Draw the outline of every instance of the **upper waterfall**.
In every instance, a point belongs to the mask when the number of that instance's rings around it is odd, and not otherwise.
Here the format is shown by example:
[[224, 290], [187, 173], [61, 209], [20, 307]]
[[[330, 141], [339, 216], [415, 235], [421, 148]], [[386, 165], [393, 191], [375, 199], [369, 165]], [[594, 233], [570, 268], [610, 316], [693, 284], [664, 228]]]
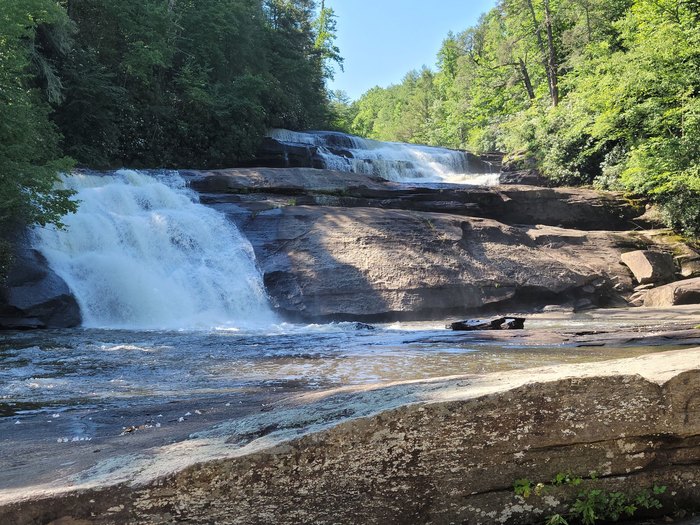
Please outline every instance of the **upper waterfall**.
[[297, 132], [284, 129], [273, 129], [268, 132], [269, 137], [283, 144], [294, 146], [303, 145], [313, 148], [323, 168], [340, 171], [359, 173], [397, 182], [424, 183], [442, 183], [488, 185], [498, 184], [498, 170], [468, 152], [414, 144], [376, 141], [338, 132], [324, 131]]
[[272, 323], [274, 316], [269, 307], [261, 276], [256, 266], [252, 246], [223, 215], [199, 203], [195, 194], [189, 190], [176, 172], [163, 173], [160, 177], [128, 170], [122, 170], [110, 175], [76, 174], [65, 177], [65, 186], [76, 191], [80, 205], [76, 214], [65, 216], [66, 229], [50, 227], [35, 230], [34, 244], [44, 255], [53, 269], [64, 279], [78, 300], [85, 326], [117, 328], [188, 328], [243, 327]]

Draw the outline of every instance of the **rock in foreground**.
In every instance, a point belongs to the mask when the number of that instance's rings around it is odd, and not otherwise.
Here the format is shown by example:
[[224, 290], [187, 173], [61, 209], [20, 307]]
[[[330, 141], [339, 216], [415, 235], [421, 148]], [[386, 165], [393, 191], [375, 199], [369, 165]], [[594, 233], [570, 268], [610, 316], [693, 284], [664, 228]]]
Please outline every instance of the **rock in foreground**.
[[647, 292], [644, 298], [644, 307], [663, 307], [677, 305], [700, 304], [700, 278], [695, 278], [682, 281], [679, 281], [652, 289]]
[[[514, 524], [541, 522], [546, 515], [565, 511], [572, 495], [591, 489], [635, 493], [661, 484], [668, 488], [659, 498], [671, 509], [697, 507], [700, 497], [700, 348], [607, 362], [437, 380], [325, 394], [307, 394], [269, 411], [191, 437], [189, 441], [162, 448], [150, 463], [137, 456], [116, 457], [78, 478], [57, 493], [27, 486], [20, 496], [0, 495], [0, 514], [6, 524], [19, 525], [63, 519], [65, 523], [123, 524], [208, 523], [260, 524], [338, 523], [415, 524], [427, 523]], [[548, 484], [546, 492], [526, 498], [514, 494], [514, 481]], [[579, 487], [553, 486], [551, 480], [563, 473], [584, 478]]]

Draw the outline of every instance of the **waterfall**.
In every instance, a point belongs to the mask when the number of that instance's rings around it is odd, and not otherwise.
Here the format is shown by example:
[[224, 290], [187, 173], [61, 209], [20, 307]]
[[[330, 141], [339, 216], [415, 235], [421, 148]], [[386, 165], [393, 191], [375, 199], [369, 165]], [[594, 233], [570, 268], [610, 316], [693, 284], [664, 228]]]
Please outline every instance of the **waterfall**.
[[418, 183], [441, 183], [491, 185], [498, 184], [499, 178], [497, 171], [487, 163], [464, 151], [413, 144], [375, 141], [338, 132], [318, 131], [298, 132], [282, 129], [271, 129], [267, 136], [283, 144], [296, 146], [301, 145], [313, 148], [325, 168], [338, 171], [359, 173], [397, 182]]
[[76, 191], [80, 204], [77, 214], [65, 216], [66, 229], [51, 227], [35, 229], [33, 245], [44, 254], [52, 268], [64, 279], [78, 300], [86, 327], [163, 329], [178, 328], [248, 327], [271, 324], [273, 318], [251, 245], [225, 216], [201, 204], [176, 172], [162, 173], [158, 177], [125, 169], [109, 175], [77, 174], [65, 177], [65, 186]]

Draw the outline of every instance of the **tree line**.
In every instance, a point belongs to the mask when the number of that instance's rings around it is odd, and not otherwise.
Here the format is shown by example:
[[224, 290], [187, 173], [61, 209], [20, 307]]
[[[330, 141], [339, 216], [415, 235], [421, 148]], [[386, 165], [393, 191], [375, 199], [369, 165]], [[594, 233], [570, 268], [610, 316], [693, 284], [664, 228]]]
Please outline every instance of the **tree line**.
[[17, 224], [60, 224], [61, 216], [75, 208], [68, 192], [52, 190], [59, 174], [77, 164], [94, 168], [129, 167], [225, 167], [251, 157], [268, 127], [306, 128], [326, 126], [331, 116], [326, 81], [333, 74], [332, 63], [343, 63], [335, 44], [335, 18], [332, 10], [311, 0], [69, 0], [2, 0], [0, 11], [0, 240]]
[[437, 57], [437, 68], [409, 72], [400, 84], [370, 90], [354, 103], [336, 94], [336, 127], [374, 139], [412, 142], [468, 149], [478, 152], [501, 151], [512, 166], [535, 166], [545, 175], [559, 184], [591, 184], [645, 197], [659, 204], [669, 225], [692, 236], [700, 236], [700, 0], [499, 0], [495, 8], [483, 15], [476, 26], [446, 37]]

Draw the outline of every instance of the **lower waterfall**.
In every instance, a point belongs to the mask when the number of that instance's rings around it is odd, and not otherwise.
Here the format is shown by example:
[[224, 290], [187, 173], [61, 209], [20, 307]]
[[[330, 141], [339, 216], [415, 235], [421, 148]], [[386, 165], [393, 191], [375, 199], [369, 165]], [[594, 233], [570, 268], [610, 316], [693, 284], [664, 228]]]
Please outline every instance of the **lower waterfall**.
[[50, 227], [34, 230], [34, 245], [47, 259], [52, 268], [65, 280], [79, 302], [85, 327], [159, 329], [205, 329], [221, 327], [235, 328], [267, 325], [274, 320], [250, 243], [225, 216], [199, 203], [195, 194], [186, 188], [183, 180], [174, 172], [151, 175], [129, 170], [122, 170], [110, 175], [76, 174], [65, 177], [65, 186], [76, 191], [76, 197], [80, 202], [78, 213], [64, 217], [65, 229]]

